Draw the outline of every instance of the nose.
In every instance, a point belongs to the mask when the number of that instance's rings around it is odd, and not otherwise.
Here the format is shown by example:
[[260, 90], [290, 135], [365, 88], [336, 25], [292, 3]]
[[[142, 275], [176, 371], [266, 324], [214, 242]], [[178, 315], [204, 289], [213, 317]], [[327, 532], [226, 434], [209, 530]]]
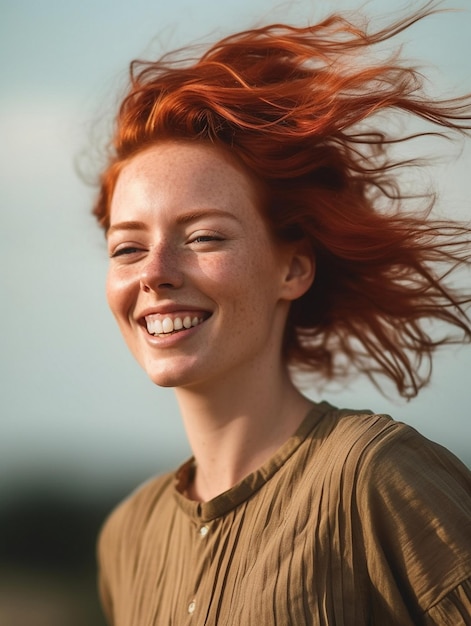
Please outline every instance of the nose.
[[142, 290], [146, 292], [152, 291], [157, 292], [166, 289], [175, 289], [181, 287], [183, 283], [183, 274], [180, 268], [178, 251], [163, 243], [152, 248], [149, 252], [146, 258], [140, 274], [140, 285]]

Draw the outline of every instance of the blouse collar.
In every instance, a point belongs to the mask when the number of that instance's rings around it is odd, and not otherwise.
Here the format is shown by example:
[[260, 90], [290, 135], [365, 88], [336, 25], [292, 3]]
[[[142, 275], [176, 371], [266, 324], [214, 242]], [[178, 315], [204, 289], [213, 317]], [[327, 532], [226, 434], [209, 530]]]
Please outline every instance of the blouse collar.
[[195, 470], [195, 461], [192, 457], [178, 469], [175, 475], [175, 497], [178, 505], [186, 515], [200, 522], [207, 522], [223, 516], [247, 500], [266, 483], [271, 479], [273, 475], [277, 472], [296, 451], [322, 419], [333, 407], [326, 402], [322, 402], [312, 407], [294, 434], [280, 447], [276, 453], [259, 468], [228, 490], [206, 502], [199, 502], [189, 499], [185, 494], [187, 489], [193, 478]]

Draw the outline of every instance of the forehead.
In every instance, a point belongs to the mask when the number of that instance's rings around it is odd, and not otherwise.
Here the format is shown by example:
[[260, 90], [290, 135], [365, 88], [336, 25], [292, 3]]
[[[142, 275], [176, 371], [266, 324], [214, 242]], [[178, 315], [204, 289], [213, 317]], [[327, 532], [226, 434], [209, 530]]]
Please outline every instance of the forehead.
[[256, 182], [226, 150], [205, 143], [175, 142], [167, 142], [156, 144], [133, 157], [123, 168], [118, 177], [111, 204], [111, 217], [113, 222], [113, 213], [121, 212], [124, 207], [140, 206], [158, 202], [198, 205], [216, 204], [239, 205], [242, 201], [257, 204], [258, 196]]

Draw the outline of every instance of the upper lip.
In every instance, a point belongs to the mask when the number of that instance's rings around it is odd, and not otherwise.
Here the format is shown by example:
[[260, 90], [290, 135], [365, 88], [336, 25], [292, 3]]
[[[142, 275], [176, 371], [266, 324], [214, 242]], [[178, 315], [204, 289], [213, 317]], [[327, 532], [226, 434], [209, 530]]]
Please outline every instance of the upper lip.
[[154, 315], [172, 315], [178, 313], [184, 314], [185, 313], [201, 313], [208, 317], [212, 312], [205, 308], [192, 305], [172, 303], [169, 303], [147, 308], [141, 311], [135, 316], [138, 321], [143, 321], [147, 316]]

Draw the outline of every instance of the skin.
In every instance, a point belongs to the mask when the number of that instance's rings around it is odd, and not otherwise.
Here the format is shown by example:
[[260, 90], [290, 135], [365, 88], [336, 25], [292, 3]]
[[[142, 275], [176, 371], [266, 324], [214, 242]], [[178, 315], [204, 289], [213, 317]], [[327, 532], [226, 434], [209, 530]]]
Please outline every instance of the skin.
[[[274, 240], [259, 210], [259, 196], [256, 183], [228, 152], [205, 143], [166, 142], [155, 145], [136, 155], [121, 170], [111, 202], [108, 241], [110, 263], [107, 284], [108, 302], [130, 350], [155, 384], [174, 387], [197, 466], [195, 479], [190, 495], [194, 499], [207, 500], [228, 489], [268, 459], [296, 429], [311, 405], [293, 385], [281, 356], [282, 336], [291, 301], [301, 296], [313, 282], [314, 262], [299, 244], [281, 244]], [[146, 319], [152, 322], [166, 318], [197, 319], [199, 324], [170, 334], [149, 335]]]

